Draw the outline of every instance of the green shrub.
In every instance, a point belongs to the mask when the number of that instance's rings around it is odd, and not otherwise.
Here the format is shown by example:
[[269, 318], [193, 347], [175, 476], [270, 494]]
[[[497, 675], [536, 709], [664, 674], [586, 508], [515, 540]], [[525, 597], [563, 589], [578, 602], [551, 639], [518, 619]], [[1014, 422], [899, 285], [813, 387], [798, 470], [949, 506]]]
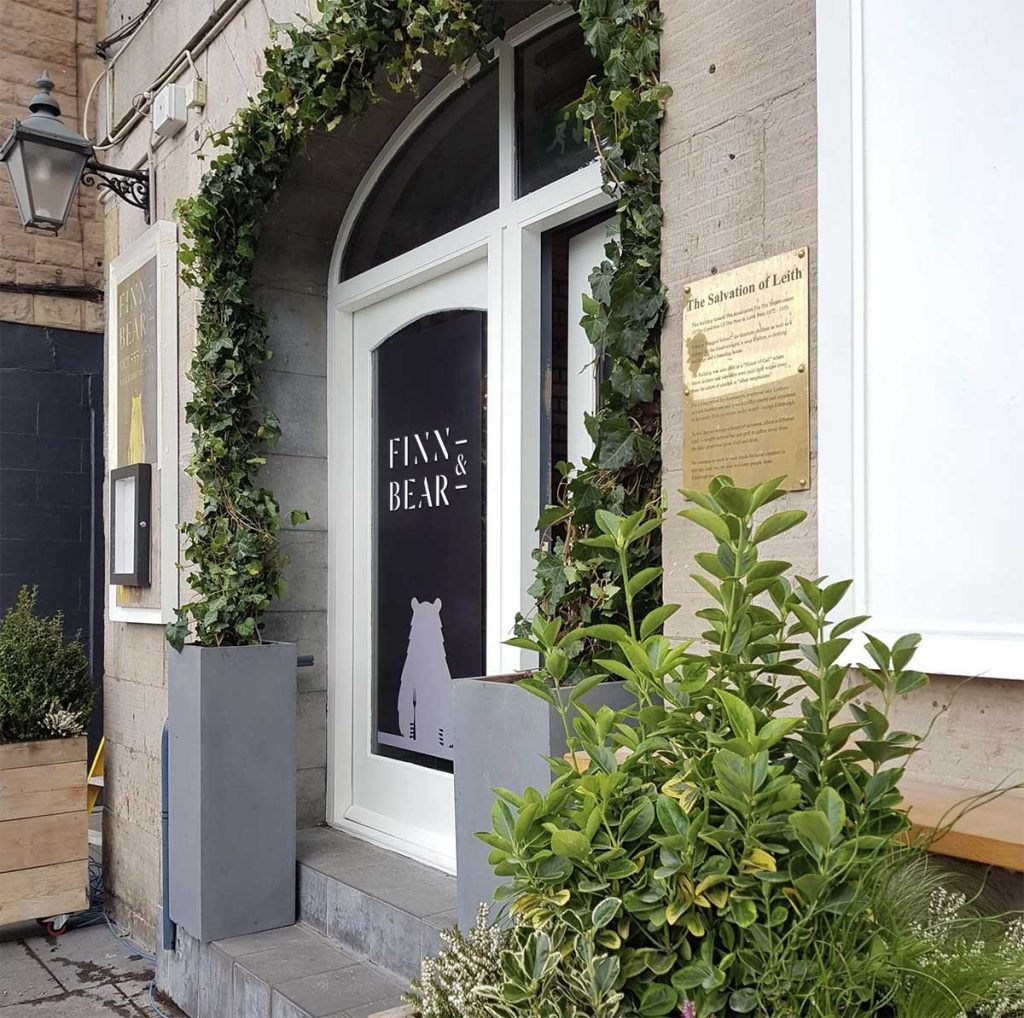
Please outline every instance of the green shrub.
[[[790, 564], [764, 555], [769, 541], [803, 521], [803, 511], [782, 511], [758, 520], [762, 508], [781, 496], [780, 479], [746, 490], [718, 477], [706, 492], [684, 491], [693, 506], [680, 514], [711, 533], [717, 548], [695, 556], [701, 572], [693, 577], [712, 600], [698, 615], [707, 625], [702, 644], [675, 645], [659, 631], [679, 606], [663, 606], [635, 619], [634, 598], [662, 574], [657, 568], [630, 575], [628, 548], [660, 525], [660, 515], [597, 513], [602, 534], [588, 543], [619, 563], [624, 578], [628, 626], [586, 626], [562, 635], [560, 619], [536, 618], [530, 636], [512, 642], [542, 655], [543, 672], [520, 683], [561, 712], [573, 761], [552, 760], [555, 778], [548, 790], [498, 791], [491, 832], [479, 835], [492, 849], [491, 862], [508, 883], [500, 892], [524, 926], [586, 940], [613, 954], [621, 966], [613, 988], [624, 993], [623, 1014], [678, 1015], [682, 1008], [700, 1015], [838, 1016], [889, 1013], [923, 1017], [897, 1007], [921, 945], [880, 901], [878, 892], [918, 849], [905, 847], [898, 838], [909, 826], [897, 786], [920, 737], [891, 728], [889, 717], [894, 700], [926, 684], [927, 677], [909, 666], [920, 637], [904, 635], [891, 646], [866, 636], [871, 665], [850, 669], [848, 635], [866, 619], [829, 620], [850, 583], [789, 576]], [[625, 710], [586, 709], [580, 696], [610, 675], [624, 679], [636, 702]], [[587, 675], [568, 695], [575, 719], [551, 689], [581, 667]], [[614, 656], [588, 662], [581, 649], [597, 640], [615, 647]], [[590, 758], [586, 770], [576, 759], [581, 750]]]
[[46, 618], [36, 615], [38, 588], [22, 587], [16, 601], [0, 622], [0, 743], [80, 735], [87, 725], [94, 701], [87, 657], [78, 636], [69, 642], [64, 639], [62, 613]]

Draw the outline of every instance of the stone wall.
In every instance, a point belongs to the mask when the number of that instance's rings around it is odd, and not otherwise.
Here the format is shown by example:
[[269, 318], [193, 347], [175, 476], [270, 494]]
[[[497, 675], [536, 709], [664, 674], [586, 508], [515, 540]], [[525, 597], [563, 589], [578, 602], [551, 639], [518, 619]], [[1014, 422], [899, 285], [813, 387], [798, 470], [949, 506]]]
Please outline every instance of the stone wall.
[[[106, 700], [107, 770], [105, 832], [105, 877], [110, 903], [118, 920], [146, 944], [154, 943], [154, 917], [160, 894], [160, 738], [166, 714], [166, 646], [162, 626], [106, 622]], [[157, 139], [152, 152], [148, 117], [127, 131], [107, 156], [110, 162], [128, 167], [148, 163], [155, 182], [155, 219], [173, 220], [176, 201], [196, 191], [212, 150], [208, 135], [227, 126], [234, 112], [258, 89], [262, 52], [271, 39], [265, 4], [243, 6], [194, 59], [195, 71], [207, 82], [209, 102], [202, 111], [190, 111], [188, 126], [171, 139]], [[326, 758], [324, 640], [325, 582], [322, 597], [314, 595], [321, 617], [290, 617], [275, 629], [274, 638], [299, 640], [299, 652], [316, 654], [318, 667], [299, 672], [300, 822], [306, 825], [323, 820]], [[175, 33], [160, 30], [161, 20], [146, 19], [114, 65], [134, 95], [145, 90], [177, 60], [180, 32], [189, 41], [206, 25], [211, 11], [189, 4], [164, 0], [153, 10], [175, 19]], [[184, 376], [194, 347], [196, 294], [179, 283], [178, 308], [179, 519], [191, 519], [196, 507], [195, 486], [184, 470], [191, 452], [191, 436], [183, 414], [192, 389]], [[125, 250], [146, 228], [141, 212], [109, 201], [105, 206], [106, 241], [110, 258]], [[318, 427], [310, 415], [323, 414], [323, 398], [310, 400], [306, 387], [298, 386], [298, 394], [281, 415], [303, 435]], [[312, 9], [304, 0], [271, 3], [270, 17], [291, 21]], [[311, 370], [294, 362], [306, 339], [299, 329], [288, 334], [296, 349], [283, 350], [275, 367], [294, 363], [296, 376]], [[99, 102], [100, 130], [124, 117], [108, 114], [120, 91]], [[284, 544], [293, 561], [290, 577], [301, 567], [302, 555], [290, 546], [310, 541], [306, 534]], [[289, 491], [295, 482], [283, 462], [274, 481]], [[179, 580], [179, 601], [188, 600], [190, 592], [184, 572]], [[184, 85], [194, 73], [188, 63], [175, 80]], [[321, 457], [326, 455], [326, 438], [314, 442]], [[301, 579], [291, 595], [301, 601]], [[321, 512], [312, 529], [325, 526]], [[115, 9], [116, 18], [136, 11]], [[309, 489], [294, 493], [305, 500]]]
[[[103, 235], [97, 212], [95, 188], [81, 188], [67, 224], [56, 238], [41, 229], [28, 231], [22, 226], [5, 170], [0, 190], [0, 321], [94, 332], [102, 331]], [[96, 0], [43, 0], [39, 3], [7, 0], [0, 6], [0, 139], [5, 137], [15, 121], [29, 116], [28, 102], [36, 93], [35, 81], [43, 70], [49, 71], [64, 122], [70, 126], [80, 127], [82, 103], [102, 64], [96, 54]]]
[[[386, 96], [357, 127], [310, 138], [267, 213], [254, 280], [258, 303], [266, 312], [274, 357], [264, 371], [264, 398], [283, 423], [282, 439], [270, 454], [261, 481], [277, 495], [282, 511], [281, 543], [287, 558], [285, 595], [266, 616], [266, 637], [297, 642], [299, 654], [313, 654], [315, 666], [299, 670], [297, 812], [299, 827], [322, 823], [326, 813], [327, 771], [327, 321], [326, 300], [329, 263], [340, 222], [356, 185], [384, 142], [414, 104], [413, 96]], [[151, 944], [160, 884], [160, 734], [166, 714], [166, 665], [162, 626], [107, 622], [106, 670], [108, 761], [105, 880], [119, 921]], [[150, 164], [155, 175], [156, 219], [173, 219], [175, 201], [196, 191], [212, 150], [208, 134], [226, 126], [236, 109], [258, 90], [263, 48], [270, 42], [267, 14], [279, 22], [310, 13], [303, 0], [278, 0], [242, 8], [194, 58], [196, 71], [208, 84], [208, 103], [204, 110], [190, 112], [187, 128], [154, 148]], [[183, 414], [192, 389], [185, 375], [195, 344], [197, 293], [179, 284], [178, 307], [179, 519], [191, 519], [196, 509], [196, 490], [184, 469], [191, 454], [191, 435]], [[201, 20], [166, 36], [146, 22], [131, 45], [150, 55], [141, 61], [129, 52], [117, 61], [123, 87], [141, 90], [176, 58], [175, 38], [206, 23]], [[141, 214], [110, 204], [106, 221], [110, 257], [123, 250], [145, 229]], [[147, 126], [129, 130], [110, 158], [125, 166], [149, 158]], [[287, 517], [292, 507], [309, 511], [310, 522], [296, 528]], [[439, 76], [432, 72], [424, 75], [420, 95], [426, 95]], [[178, 586], [181, 603], [191, 596], [184, 573]], [[184, 84], [193, 72], [189, 66], [176, 79]]]
[[[0, 188], [0, 320], [98, 333], [103, 327], [103, 234], [97, 207], [97, 189], [81, 188], [73, 205], [68, 222], [57, 237], [45, 231], [26, 231], [22, 226], [5, 170]], [[42, 0], [38, 3], [6, 0], [0, 7], [0, 140], [6, 137], [15, 120], [28, 116], [27, 104], [38, 90], [34, 83], [44, 69], [50, 73], [66, 125], [79, 129], [81, 105], [102, 64], [94, 51], [96, 39], [96, 0]]]
[[[807, 492], [792, 493], [776, 505], [805, 509], [807, 522], [776, 541], [773, 555], [793, 562], [800, 574], [817, 575], [816, 320], [817, 119], [816, 107], [815, 1], [809, 0], [700, 0], [687, 4], [663, 4], [662, 76], [674, 89], [662, 137], [664, 226], [663, 277], [669, 289], [670, 309], [663, 335], [663, 480], [670, 507], [665, 532], [666, 599], [683, 605], [670, 624], [673, 637], [691, 637], [704, 628], [692, 615], [707, 599], [688, 575], [695, 570], [692, 554], [708, 547], [708, 533], [674, 515], [682, 506], [682, 293], [684, 282], [806, 245], [810, 250], [811, 485]], [[910, 730], [924, 732], [935, 715], [941, 716], [924, 749], [909, 765], [916, 776], [981, 789], [1024, 770], [1024, 683], [934, 676], [931, 685], [900, 703], [895, 724]]]

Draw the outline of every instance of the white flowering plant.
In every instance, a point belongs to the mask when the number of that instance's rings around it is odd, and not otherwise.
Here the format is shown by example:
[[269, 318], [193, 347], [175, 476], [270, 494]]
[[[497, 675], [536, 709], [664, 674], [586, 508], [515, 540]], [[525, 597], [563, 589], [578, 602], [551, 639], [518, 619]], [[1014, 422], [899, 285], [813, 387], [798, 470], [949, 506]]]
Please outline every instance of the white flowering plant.
[[915, 957], [910, 961], [895, 994], [895, 1011], [898, 1016], [927, 1015], [931, 1018], [1019, 1018], [1024, 1015], [1024, 915], [994, 917], [981, 914], [977, 906], [978, 895], [971, 897], [951, 884], [948, 875], [940, 873], [919, 882], [918, 895], [923, 884], [929, 894], [924, 912], [907, 923], [907, 940], [915, 945]]
[[614, 989], [619, 977], [619, 958], [595, 948], [593, 935], [569, 939], [566, 928], [557, 926], [549, 931], [529, 929], [514, 923], [506, 926], [490, 925], [488, 905], [480, 904], [472, 930], [465, 936], [457, 928], [440, 932], [445, 947], [436, 956], [423, 960], [421, 976], [405, 999], [416, 1007], [419, 1018], [626, 1018], [621, 1008], [624, 994]]
[[414, 982], [406, 999], [416, 1007], [420, 1018], [488, 1018], [488, 1013], [477, 995], [478, 988], [501, 984], [501, 955], [509, 940], [509, 930], [489, 924], [489, 907], [481, 903], [473, 927], [466, 936], [457, 928], [442, 930], [440, 936], [444, 947], [438, 954], [423, 960], [420, 979]]

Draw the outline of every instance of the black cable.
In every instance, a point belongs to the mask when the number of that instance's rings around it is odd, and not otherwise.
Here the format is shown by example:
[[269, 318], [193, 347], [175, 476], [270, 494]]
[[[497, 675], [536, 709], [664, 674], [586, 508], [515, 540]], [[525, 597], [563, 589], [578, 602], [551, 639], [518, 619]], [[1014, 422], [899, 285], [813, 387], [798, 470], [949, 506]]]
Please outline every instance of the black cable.
[[96, 53], [103, 58], [107, 58], [106, 48], [124, 38], [134, 30], [154, 7], [158, 0], [148, 0], [142, 11], [108, 36], [96, 43]]

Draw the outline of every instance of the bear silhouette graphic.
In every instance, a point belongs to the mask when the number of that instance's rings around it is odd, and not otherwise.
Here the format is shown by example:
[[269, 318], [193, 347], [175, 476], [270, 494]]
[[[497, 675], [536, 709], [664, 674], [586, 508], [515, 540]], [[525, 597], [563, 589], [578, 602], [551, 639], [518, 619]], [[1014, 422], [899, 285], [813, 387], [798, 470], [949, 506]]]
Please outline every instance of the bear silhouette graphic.
[[446, 658], [440, 614], [442, 603], [439, 598], [430, 603], [412, 598], [412, 618], [407, 653], [400, 681], [398, 709], [400, 733], [428, 751], [432, 748], [450, 749], [453, 745], [451, 673]]

